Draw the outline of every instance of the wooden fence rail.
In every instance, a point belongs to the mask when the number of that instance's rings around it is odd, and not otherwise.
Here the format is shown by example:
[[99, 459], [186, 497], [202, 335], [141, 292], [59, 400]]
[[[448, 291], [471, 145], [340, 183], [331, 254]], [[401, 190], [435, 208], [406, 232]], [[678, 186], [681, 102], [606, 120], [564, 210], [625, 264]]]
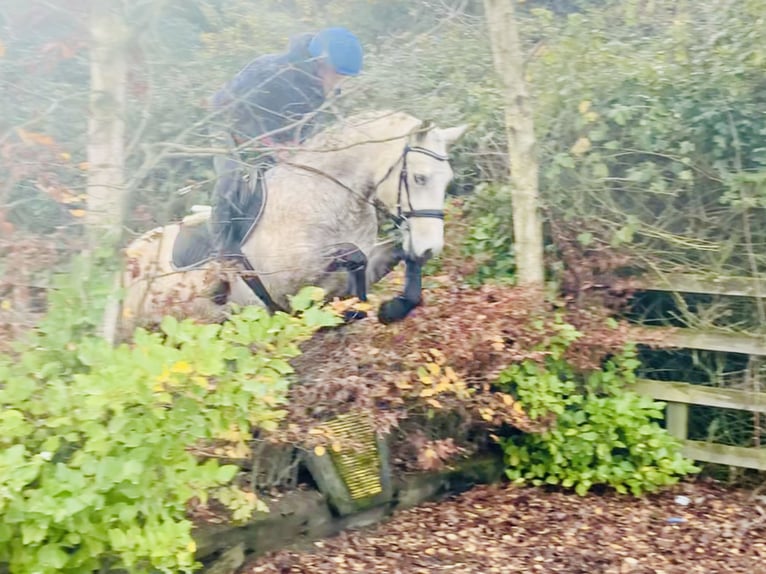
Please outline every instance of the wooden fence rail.
[[754, 335], [735, 333], [727, 331], [714, 329], [704, 330], [688, 328], [653, 327], [642, 327], [637, 329], [634, 340], [638, 342], [655, 340], [659, 335], [663, 340], [663, 347], [671, 347], [744, 354], [749, 355], [766, 356], [766, 337], [761, 337]]
[[[766, 471], [766, 447], [736, 447], [710, 442], [688, 440], [688, 414], [690, 405], [697, 405], [746, 411], [756, 413], [766, 413], [766, 393], [762, 392], [704, 386], [696, 384], [641, 379], [634, 386], [636, 392], [667, 403], [666, 424], [669, 432], [682, 441], [684, 455], [694, 460]], [[766, 336], [760, 336], [713, 329], [707, 330], [661, 327], [642, 327], [636, 330], [635, 341], [640, 342], [655, 341], [658, 334], [662, 337], [664, 347], [671, 347], [744, 354], [756, 356], [766, 356]], [[683, 293], [715, 294], [725, 296], [766, 298], [766, 281], [737, 277], [707, 277], [695, 275], [672, 274], [660, 277], [643, 278], [638, 283], [639, 289]]]
[[636, 392], [667, 403], [666, 422], [668, 431], [684, 443], [683, 453], [686, 457], [701, 461], [762, 470], [766, 470], [766, 448], [737, 447], [707, 442], [687, 440], [688, 420], [688, 405], [698, 405], [766, 413], [766, 393], [761, 393], [730, 389], [710, 387], [679, 382], [670, 382], [641, 379], [633, 387]]
[[747, 277], [708, 276], [677, 273], [672, 273], [664, 275], [646, 276], [639, 279], [637, 283], [640, 289], [670, 292], [732, 296], [757, 297], [762, 298], [766, 297], [766, 281]]

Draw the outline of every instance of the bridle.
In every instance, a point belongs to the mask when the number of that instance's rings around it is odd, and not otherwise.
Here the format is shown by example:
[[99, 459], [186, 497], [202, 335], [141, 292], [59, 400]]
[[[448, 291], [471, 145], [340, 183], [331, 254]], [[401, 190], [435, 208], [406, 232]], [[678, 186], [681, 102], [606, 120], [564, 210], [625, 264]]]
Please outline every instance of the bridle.
[[[408, 177], [407, 157], [409, 153], [420, 153], [439, 161], [449, 161], [449, 156], [440, 154], [426, 148], [406, 144], [401, 154], [395, 163], [390, 167], [386, 173], [373, 187], [375, 197], [372, 201], [366, 200], [373, 205], [379, 213], [392, 220], [398, 228], [409, 219], [416, 218], [423, 218], [444, 219], [445, 214], [443, 209], [427, 209], [415, 210], [412, 205]], [[397, 193], [396, 212], [392, 213], [384, 202], [377, 197], [377, 190], [392, 174], [401, 162], [402, 167], [400, 172]], [[328, 179], [352, 194], [359, 195], [356, 191], [336, 178], [312, 166], [297, 164], [283, 160], [283, 164], [317, 174]], [[409, 207], [406, 211], [402, 209], [402, 201], [403, 191], [406, 192], [405, 198]]]
[[[396, 213], [388, 213], [388, 215], [394, 222], [397, 226], [405, 222], [410, 219], [419, 218], [423, 218], [444, 219], [445, 214], [443, 209], [423, 209], [417, 210], [412, 207], [410, 189], [408, 179], [408, 174], [407, 158], [409, 153], [420, 153], [428, 156], [438, 161], [449, 161], [449, 157], [418, 146], [411, 146], [407, 144], [397, 162], [390, 168], [386, 174], [377, 184], [376, 188], [386, 181], [393, 172], [397, 165], [402, 164], [400, 172], [397, 192]], [[403, 196], [409, 208], [408, 210], [403, 210], [402, 206], [402, 202]]]

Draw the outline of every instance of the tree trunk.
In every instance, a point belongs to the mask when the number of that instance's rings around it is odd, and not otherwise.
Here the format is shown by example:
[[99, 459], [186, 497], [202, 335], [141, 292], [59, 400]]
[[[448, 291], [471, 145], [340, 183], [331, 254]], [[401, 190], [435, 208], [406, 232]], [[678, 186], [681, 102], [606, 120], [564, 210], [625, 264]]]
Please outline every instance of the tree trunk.
[[524, 60], [515, 13], [515, 0], [484, 0], [485, 9], [493, 55], [494, 63], [504, 92], [506, 128], [510, 163], [511, 196], [513, 215], [515, 254], [519, 285], [542, 287], [544, 280], [543, 239], [538, 187], [538, 168], [533, 119], [529, 98], [524, 78]]
[[[129, 36], [129, 29], [122, 12], [122, 0], [90, 0], [90, 100], [87, 155], [89, 167], [87, 187], [87, 206], [86, 223], [91, 254], [96, 248], [104, 246], [116, 247], [121, 237], [126, 196], [125, 177], [125, 132], [127, 57], [126, 47]], [[119, 320], [120, 302], [117, 294], [119, 285], [119, 271], [113, 291], [107, 300], [100, 333], [107, 341], [114, 343]]]
[[124, 150], [127, 64], [125, 49], [128, 37], [128, 29], [121, 12], [121, 0], [92, 0], [90, 19], [90, 71], [90, 104], [87, 153], [89, 168], [87, 187], [87, 211], [86, 222], [93, 247], [106, 241], [116, 241], [121, 234], [125, 196], [124, 173]]

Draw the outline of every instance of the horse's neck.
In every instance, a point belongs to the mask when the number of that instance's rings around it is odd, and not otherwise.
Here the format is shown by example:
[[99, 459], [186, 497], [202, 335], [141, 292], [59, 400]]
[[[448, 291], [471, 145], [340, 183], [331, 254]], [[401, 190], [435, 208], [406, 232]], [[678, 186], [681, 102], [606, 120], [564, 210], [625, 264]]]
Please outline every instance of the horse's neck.
[[334, 146], [335, 150], [326, 152], [309, 150], [298, 152], [290, 162], [295, 165], [303, 166], [324, 174], [350, 188], [361, 190], [378, 184], [389, 173], [400, 154], [404, 144], [396, 141], [378, 142], [350, 146], [345, 148], [341, 145]]

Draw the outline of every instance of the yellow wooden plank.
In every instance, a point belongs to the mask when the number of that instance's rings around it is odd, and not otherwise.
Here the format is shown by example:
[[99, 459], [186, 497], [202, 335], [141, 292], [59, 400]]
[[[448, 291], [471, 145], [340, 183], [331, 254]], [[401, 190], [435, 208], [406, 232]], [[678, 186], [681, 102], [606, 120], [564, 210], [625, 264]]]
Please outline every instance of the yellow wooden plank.
[[682, 449], [684, 456], [697, 461], [761, 470], [766, 472], [766, 448], [755, 448], [737, 447], [699, 441], [686, 440]]
[[353, 452], [330, 453], [352, 499], [357, 500], [381, 493], [382, 487], [380, 476], [380, 462], [376, 445], [374, 431], [369, 420], [357, 414], [340, 415], [326, 424], [338, 439], [355, 439], [360, 442], [362, 448]]
[[637, 392], [661, 401], [732, 409], [766, 413], [766, 393], [711, 387], [680, 382], [659, 381], [647, 379], [639, 379], [632, 388]]

